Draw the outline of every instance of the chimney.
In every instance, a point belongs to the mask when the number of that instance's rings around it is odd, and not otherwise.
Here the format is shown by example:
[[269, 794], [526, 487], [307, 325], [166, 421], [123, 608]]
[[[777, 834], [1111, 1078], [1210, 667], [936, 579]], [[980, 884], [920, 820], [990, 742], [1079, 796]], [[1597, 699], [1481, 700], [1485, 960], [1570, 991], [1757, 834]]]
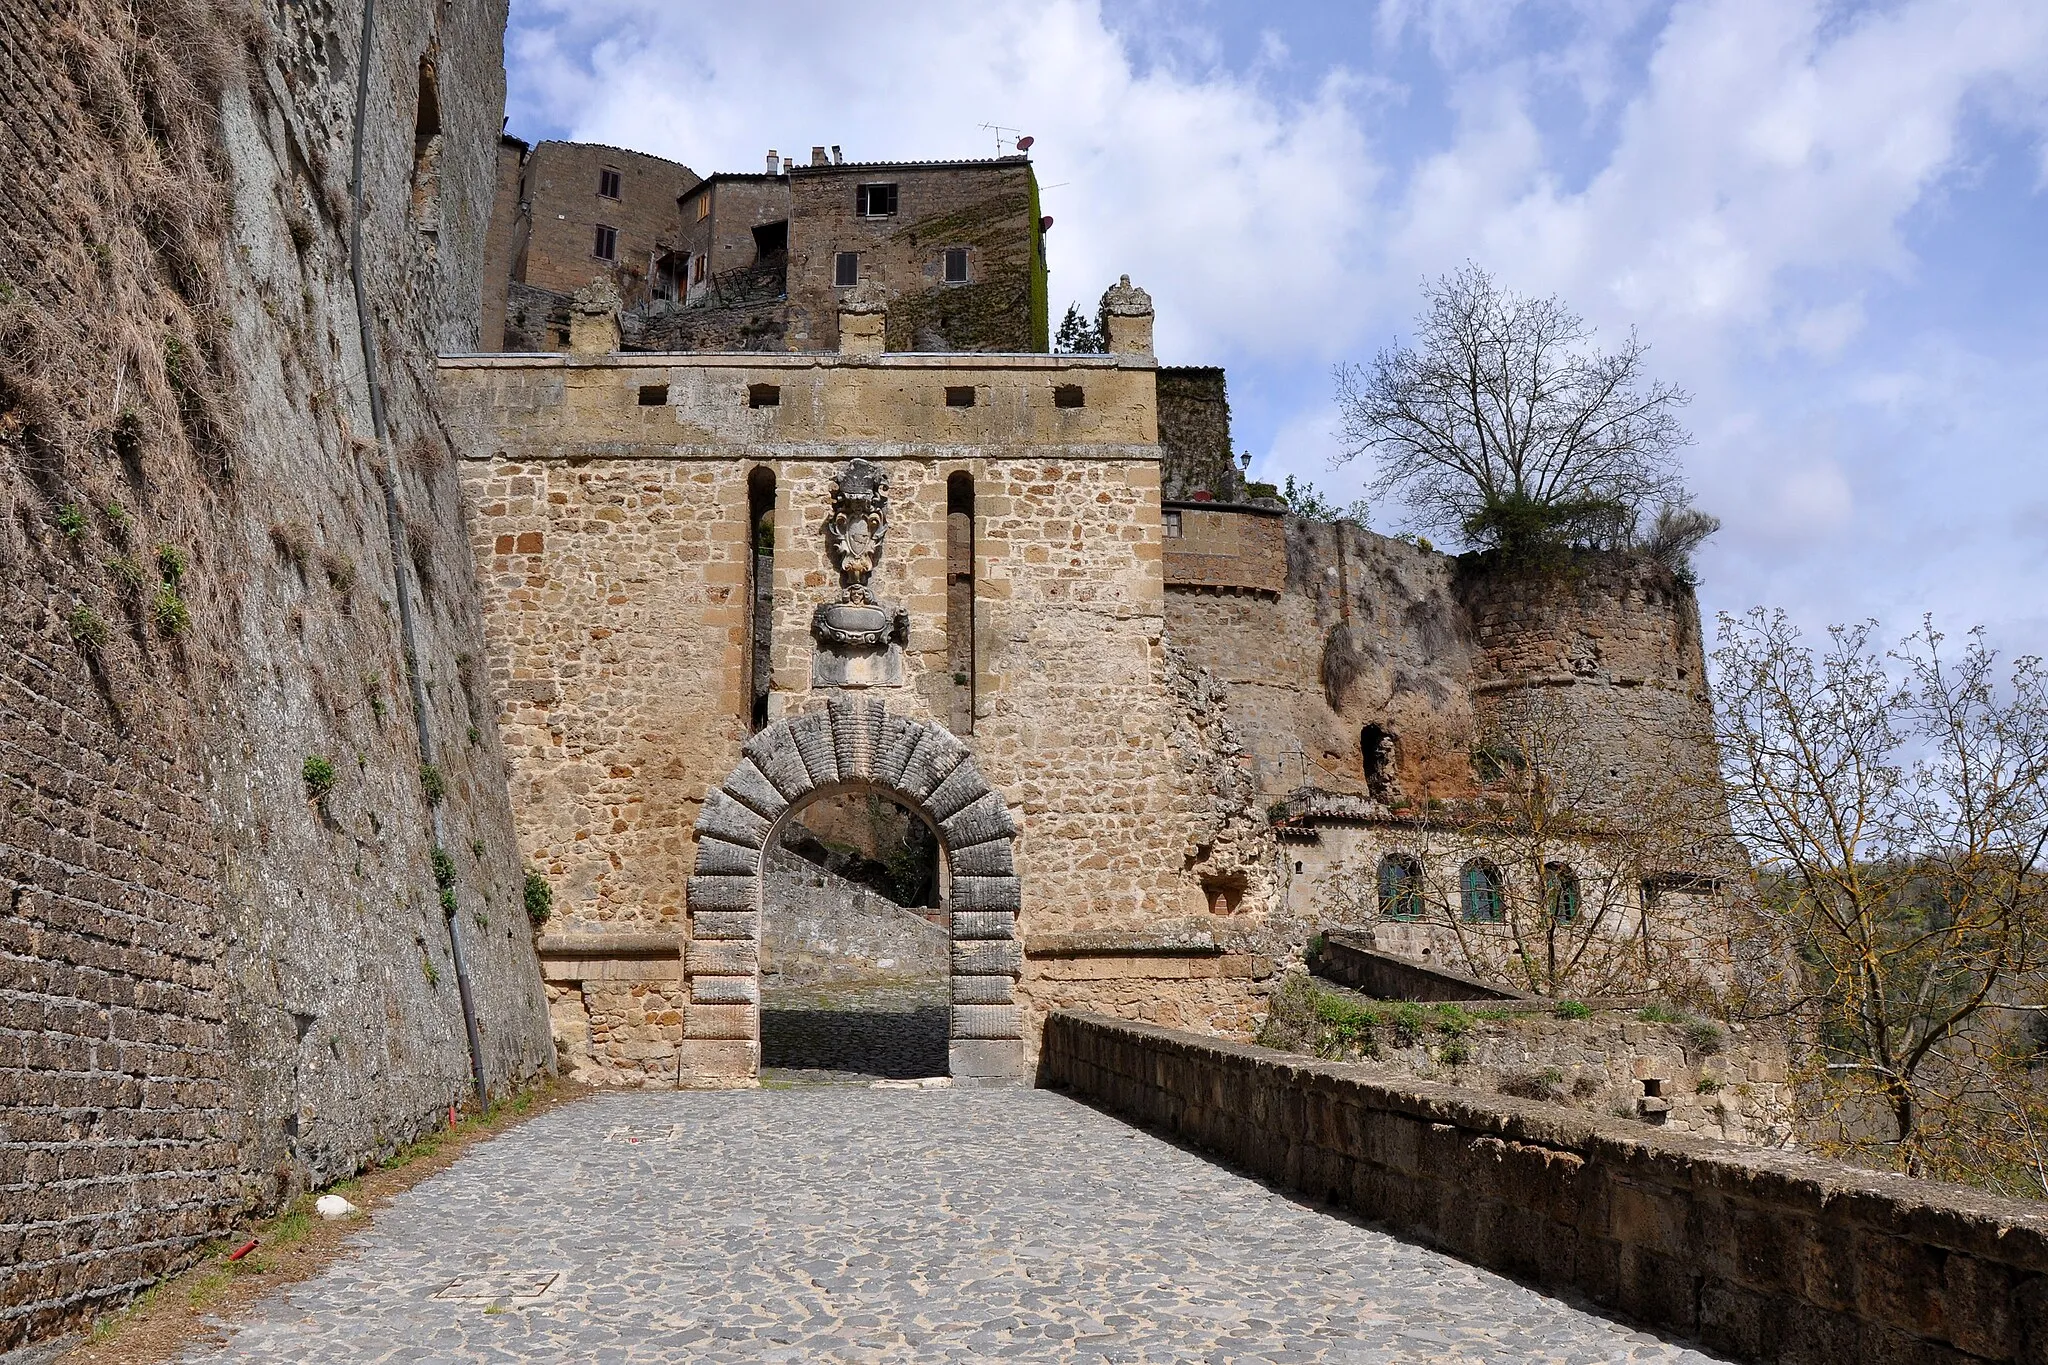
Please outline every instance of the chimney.
[[831, 148], [831, 158], [834, 165], [844, 164], [840, 145], [833, 145]]
[[766, 173], [771, 176], [780, 174], [780, 163], [776, 149], [769, 149], [766, 155]]
[[811, 148], [811, 165], [815, 167], [828, 165], [826, 148], [820, 144]]

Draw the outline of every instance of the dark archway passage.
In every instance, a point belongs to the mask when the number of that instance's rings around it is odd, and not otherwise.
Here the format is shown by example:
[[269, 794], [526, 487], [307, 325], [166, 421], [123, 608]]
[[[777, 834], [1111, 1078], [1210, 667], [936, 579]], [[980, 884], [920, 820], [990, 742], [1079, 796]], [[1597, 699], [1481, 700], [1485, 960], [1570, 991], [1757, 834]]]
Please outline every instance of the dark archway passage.
[[942, 868], [937, 835], [915, 813], [877, 790], [829, 793], [791, 811], [764, 852], [761, 933], [761, 1063], [766, 1083], [827, 1083], [945, 1076], [949, 1071], [950, 935], [941, 896]]

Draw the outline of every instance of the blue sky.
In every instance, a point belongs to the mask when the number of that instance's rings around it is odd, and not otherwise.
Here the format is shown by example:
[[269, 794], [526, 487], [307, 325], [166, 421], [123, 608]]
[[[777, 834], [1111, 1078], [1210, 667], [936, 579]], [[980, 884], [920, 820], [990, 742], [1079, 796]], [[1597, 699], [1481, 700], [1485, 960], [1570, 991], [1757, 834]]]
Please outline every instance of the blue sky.
[[[1615, 340], [1633, 326], [1649, 345], [1653, 372], [1692, 391], [1687, 476], [1699, 502], [1726, 523], [1701, 558], [1706, 611], [1782, 605], [1806, 626], [1874, 616], [1901, 636], [1928, 610], [1953, 632], [1981, 623], [2006, 652], [2048, 651], [2048, 4], [2041, 0], [1907, 0], [1863, 6], [1796, 0], [1475, 0], [1267, 3], [1058, 0], [857, 6], [809, 0], [712, 7], [647, 0], [514, 0], [509, 47], [511, 132], [604, 141], [677, 158], [704, 174], [836, 142], [863, 160], [991, 154], [990, 122], [1029, 132], [1048, 212], [1055, 315], [1127, 272], [1155, 296], [1162, 360], [1228, 366], [1236, 440], [1259, 477], [1305, 476], [1347, 501], [1371, 474], [1357, 462], [1337, 468], [1330, 370], [1402, 337], [1424, 281], [1471, 259], [1520, 292], [1559, 294]], [[1376, 529], [1400, 529], [1401, 508], [1375, 506]]]

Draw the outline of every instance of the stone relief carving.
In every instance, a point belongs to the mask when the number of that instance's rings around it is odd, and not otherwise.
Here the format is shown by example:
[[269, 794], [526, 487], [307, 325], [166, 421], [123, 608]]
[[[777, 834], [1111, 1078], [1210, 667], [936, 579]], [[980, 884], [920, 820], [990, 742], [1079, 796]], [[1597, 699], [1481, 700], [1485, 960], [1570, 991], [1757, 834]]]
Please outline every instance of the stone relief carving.
[[902, 647], [908, 642], [908, 610], [875, 597], [869, 582], [880, 561], [888, 534], [889, 476], [883, 465], [858, 457], [838, 473], [832, 484], [832, 507], [824, 526], [829, 556], [841, 579], [839, 598], [817, 607], [811, 629], [818, 643], [813, 668], [813, 685], [851, 687], [902, 685]]

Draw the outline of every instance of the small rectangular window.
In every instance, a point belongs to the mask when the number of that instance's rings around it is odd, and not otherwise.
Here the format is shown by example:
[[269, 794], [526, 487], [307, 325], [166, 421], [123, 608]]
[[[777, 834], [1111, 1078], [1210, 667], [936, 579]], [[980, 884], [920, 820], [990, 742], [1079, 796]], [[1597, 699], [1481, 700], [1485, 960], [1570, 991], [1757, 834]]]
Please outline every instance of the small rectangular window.
[[968, 251], [964, 248], [948, 248], [944, 254], [944, 282], [949, 283], [965, 283], [968, 279]]
[[706, 271], [706, 264], [708, 257], [700, 254], [693, 257], [692, 266], [692, 283], [700, 283], [704, 280]]
[[617, 200], [621, 198], [621, 179], [619, 170], [615, 168], [602, 168], [600, 172], [598, 193], [602, 197]]
[[897, 184], [863, 184], [857, 187], [857, 213], [864, 217], [882, 217], [896, 215], [898, 203]]
[[1163, 512], [1163, 534], [1165, 538], [1183, 538], [1183, 532], [1182, 513], [1178, 510], [1168, 509]]
[[666, 384], [639, 385], [638, 394], [638, 404], [642, 406], [661, 406], [667, 403], [668, 388]]
[[1084, 392], [1080, 385], [1056, 385], [1054, 391], [1054, 403], [1056, 408], [1067, 409], [1081, 408], [1085, 406]]
[[616, 261], [617, 247], [617, 230], [613, 227], [600, 224], [595, 226], [594, 234], [593, 257], [609, 261]]
[[855, 252], [838, 252], [835, 257], [835, 287], [843, 288], [852, 287], [859, 282], [859, 254]]
[[701, 221], [708, 217], [711, 207], [711, 196], [708, 192], [697, 197], [695, 216], [696, 220]]
[[976, 406], [976, 389], [971, 386], [946, 386], [945, 391], [946, 406], [963, 408]]
[[750, 408], [778, 407], [780, 402], [780, 390], [778, 385], [763, 383], [755, 383], [748, 386], [748, 399]]

